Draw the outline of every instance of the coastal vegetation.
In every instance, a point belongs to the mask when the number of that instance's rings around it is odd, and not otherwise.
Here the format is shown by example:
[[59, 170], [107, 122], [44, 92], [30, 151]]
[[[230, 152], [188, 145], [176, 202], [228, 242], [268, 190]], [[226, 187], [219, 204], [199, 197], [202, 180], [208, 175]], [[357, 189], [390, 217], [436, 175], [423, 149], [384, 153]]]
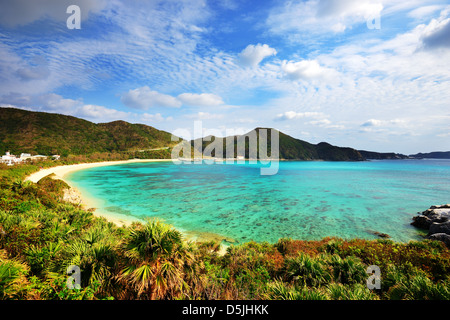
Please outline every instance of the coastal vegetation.
[[[400, 243], [385, 239], [376, 240], [327, 238], [317, 241], [307, 241], [284, 238], [274, 243], [262, 243], [250, 242], [231, 246], [222, 254], [218, 243], [213, 241], [203, 242], [188, 241], [179, 231], [159, 220], [150, 220], [146, 223], [134, 223], [127, 227], [119, 226], [99, 217], [77, 205], [63, 201], [63, 190], [68, 187], [63, 181], [46, 177], [35, 183], [24, 181], [25, 177], [43, 167], [55, 165], [51, 160], [33, 164], [22, 164], [11, 167], [0, 165], [0, 299], [67, 300], [136, 299], [213, 299], [336, 300], [450, 299], [450, 250], [440, 241], [426, 240]], [[379, 266], [381, 273], [381, 289], [368, 289], [366, 283], [369, 276], [366, 272], [369, 265]], [[67, 286], [67, 268], [76, 265], [80, 270], [80, 288]], [[75, 163], [77, 159], [72, 158], [66, 163]]]

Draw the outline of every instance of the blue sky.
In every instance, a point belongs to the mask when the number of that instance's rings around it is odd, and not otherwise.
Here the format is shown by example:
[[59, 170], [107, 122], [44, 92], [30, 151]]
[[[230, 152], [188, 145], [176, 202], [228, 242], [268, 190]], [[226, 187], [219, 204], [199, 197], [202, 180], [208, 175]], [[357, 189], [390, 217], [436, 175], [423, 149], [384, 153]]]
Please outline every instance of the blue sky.
[[[74, 115], [97, 123], [119, 120], [150, 125], [171, 132], [194, 132], [194, 121], [202, 120], [203, 134], [225, 135], [246, 132], [258, 126], [274, 127], [294, 137], [314, 143], [325, 141], [337, 145], [384, 152], [414, 153], [450, 149], [450, 5], [449, 1], [349, 0], [268, 1], [244, 1], [234, 0], [212, 1], [38, 0], [0, 0], [0, 106]], [[68, 29], [66, 8], [74, 3], [81, 9], [81, 30]]]

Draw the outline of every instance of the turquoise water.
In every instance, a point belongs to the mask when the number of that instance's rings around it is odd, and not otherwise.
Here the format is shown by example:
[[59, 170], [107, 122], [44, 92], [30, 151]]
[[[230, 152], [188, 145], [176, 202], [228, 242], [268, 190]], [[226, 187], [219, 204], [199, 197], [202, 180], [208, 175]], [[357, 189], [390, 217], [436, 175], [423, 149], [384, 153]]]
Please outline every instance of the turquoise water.
[[450, 160], [396, 160], [392, 161], [349, 162], [281, 162], [277, 175], [260, 175], [260, 164], [188, 164], [176, 165], [171, 162], [159, 162], [137, 163], [91, 168], [74, 172], [66, 177], [76, 186], [93, 197], [103, 200], [98, 210], [104, 213], [120, 213], [140, 218], [158, 217], [182, 230], [215, 233], [243, 242], [252, 240], [275, 242], [281, 237], [309, 240], [318, 239], [328, 236], [375, 239], [374, 231], [386, 233], [394, 240], [405, 242], [414, 239], [420, 239], [423, 233], [409, 225], [413, 216], [434, 204], [450, 203]]

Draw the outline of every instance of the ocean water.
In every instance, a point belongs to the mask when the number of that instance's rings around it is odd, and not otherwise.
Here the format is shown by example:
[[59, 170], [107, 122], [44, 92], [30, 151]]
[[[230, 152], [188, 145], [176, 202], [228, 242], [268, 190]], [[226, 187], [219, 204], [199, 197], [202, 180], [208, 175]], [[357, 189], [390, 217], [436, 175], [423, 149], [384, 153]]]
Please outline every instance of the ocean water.
[[280, 162], [278, 173], [274, 175], [260, 175], [260, 164], [185, 164], [177, 165], [170, 162], [159, 162], [137, 163], [91, 168], [74, 172], [67, 176], [68, 180], [81, 190], [100, 200], [97, 210], [103, 213], [131, 215], [138, 218], [157, 217], [184, 231], [216, 233], [240, 243], [252, 240], [275, 242], [282, 237], [306, 240], [315, 240], [330, 236], [373, 239], [377, 238], [374, 232], [386, 233], [395, 241], [420, 240], [424, 233], [410, 225], [412, 217], [434, 204], [450, 203], [450, 160], [393, 160], [387, 161], [345, 162]]

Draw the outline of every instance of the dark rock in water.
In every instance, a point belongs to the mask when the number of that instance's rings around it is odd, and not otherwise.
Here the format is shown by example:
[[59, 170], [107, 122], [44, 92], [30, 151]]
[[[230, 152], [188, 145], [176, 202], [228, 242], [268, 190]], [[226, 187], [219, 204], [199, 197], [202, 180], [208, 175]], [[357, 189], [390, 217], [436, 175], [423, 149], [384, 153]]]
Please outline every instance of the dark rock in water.
[[429, 235], [435, 234], [438, 233], [442, 233], [450, 235], [450, 221], [445, 221], [447, 222], [438, 223], [436, 222], [432, 223], [429, 229]]
[[389, 238], [391, 237], [387, 234], [386, 233], [374, 232], [374, 234], [382, 238]]
[[431, 225], [433, 222], [428, 216], [421, 214], [420, 215], [413, 217], [413, 222], [410, 224], [418, 228], [424, 229], [428, 230]]
[[388, 234], [379, 232], [377, 231], [368, 230], [366, 231], [372, 234], [376, 235], [381, 238], [390, 238], [390, 236]]
[[413, 221], [411, 224], [416, 227], [428, 230], [427, 238], [430, 239], [443, 241], [449, 248], [450, 240], [450, 204], [445, 204], [443, 205], [435, 205], [424, 211], [417, 216], [413, 217]]
[[447, 247], [450, 248], [450, 236], [449, 234], [441, 233], [436, 233], [426, 237], [431, 240], [436, 240], [444, 242]]
[[434, 205], [429, 208], [431, 209], [450, 209], [450, 204], [446, 204], [442, 205]]
[[421, 213], [417, 216], [413, 217], [413, 221], [411, 224], [419, 228], [425, 229], [429, 229], [433, 223], [442, 223], [450, 220], [450, 210], [441, 210], [447, 208], [435, 208], [438, 206], [432, 206], [431, 208]]

